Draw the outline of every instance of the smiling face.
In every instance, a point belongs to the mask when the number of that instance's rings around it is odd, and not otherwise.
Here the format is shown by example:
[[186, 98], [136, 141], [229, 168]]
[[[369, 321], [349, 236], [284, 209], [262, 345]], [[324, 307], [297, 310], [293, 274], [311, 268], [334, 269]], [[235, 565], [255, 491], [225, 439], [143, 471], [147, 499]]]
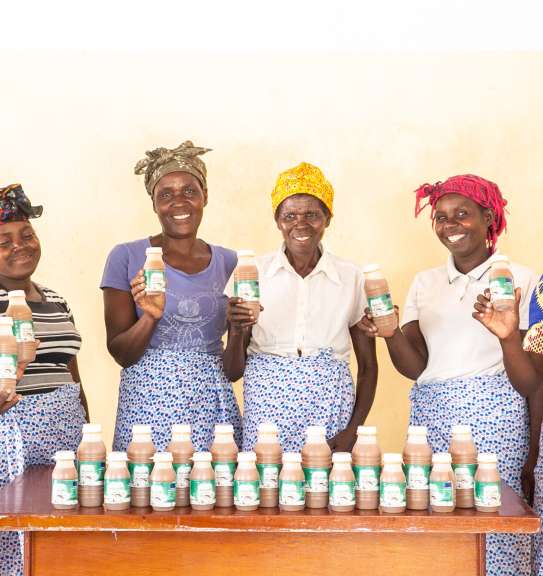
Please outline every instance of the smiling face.
[[41, 247], [37, 236], [31, 224], [27, 221], [20, 221], [16, 222], [10, 222], [0, 225], [0, 283], [3, 277], [10, 280], [26, 280], [33, 274], [39, 262], [41, 255]]
[[277, 226], [282, 234], [288, 251], [293, 254], [308, 255], [315, 253], [327, 227], [330, 222], [330, 216], [319, 200], [311, 195], [299, 194], [287, 198], [279, 206], [275, 215]]
[[488, 249], [486, 243], [488, 229], [493, 219], [493, 214], [491, 210], [482, 207], [472, 200], [459, 194], [450, 193], [441, 197], [436, 204], [435, 217], [435, 230], [439, 239], [449, 250], [454, 257], [465, 258], [478, 255], [484, 260], [488, 255]]
[[165, 234], [173, 238], [183, 238], [195, 236], [202, 219], [204, 207], [207, 203], [207, 196], [197, 178], [187, 172], [172, 172], [161, 178], [157, 183], [153, 192], [153, 205]]

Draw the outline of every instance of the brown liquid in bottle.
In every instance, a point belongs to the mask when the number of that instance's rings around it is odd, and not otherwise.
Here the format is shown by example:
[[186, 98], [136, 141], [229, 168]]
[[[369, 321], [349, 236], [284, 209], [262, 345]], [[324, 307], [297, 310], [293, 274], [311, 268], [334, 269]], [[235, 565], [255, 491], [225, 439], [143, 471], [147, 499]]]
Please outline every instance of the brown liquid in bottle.
[[305, 483], [306, 496], [305, 503], [307, 508], [324, 508], [328, 506], [328, 479], [330, 472], [332, 460], [332, 456], [331, 451], [326, 441], [326, 431], [325, 427], [317, 426], [309, 426], [306, 431], [306, 441], [302, 451], [302, 465], [305, 476], [306, 485]]
[[401, 513], [405, 511], [406, 507], [406, 479], [402, 467], [402, 455], [392, 453], [383, 455], [383, 467], [380, 482], [380, 510], [384, 513]]
[[249, 250], [240, 250], [238, 253], [238, 263], [234, 271], [234, 296], [244, 299], [244, 305], [250, 308], [253, 312], [256, 321], [260, 312], [260, 302], [259, 279], [258, 270], [256, 265], [253, 251]]
[[191, 507], [195, 510], [210, 510], [214, 508], [216, 501], [215, 473], [211, 465], [212, 455], [208, 452], [196, 452], [193, 456], [193, 466], [190, 477], [190, 501]]
[[455, 508], [455, 487], [454, 476], [451, 465], [451, 457], [449, 453], [438, 453], [433, 455], [433, 466], [430, 478], [431, 508], [433, 512], [444, 512], [442, 513], [452, 512]]
[[106, 454], [106, 448], [101, 435], [102, 429], [100, 424], [83, 424], [83, 436], [77, 452], [79, 479], [79, 502], [82, 507], [97, 507], [102, 506], [104, 494], [104, 478]]
[[131, 505], [135, 507], [148, 507], [150, 504], [150, 476], [153, 466], [153, 457], [156, 450], [151, 438], [151, 427], [147, 425], [134, 425], [132, 429], [132, 440], [128, 447], [127, 451], [129, 462], [129, 468], [131, 479]]
[[343, 452], [337, 452], [332, 455], [333, 467], [329, 479], [329, 509], [336, 512], [346, 512], [353, 511], [355, 507], [355, 477], [351, 465], [351, 454]]
[[515, 291], [513, 275], [509, 266], [509, 261], [507, 257], [495, 254], [489, 275], [489, 286], [493, 308], [499, 311], [512, 310], [515, 304]]
[[456, 502], [456, 507], [461, 508], [474, 508], [474, 497], [475, 475], [477, 467], [477, 450], [472, 438], [470, 427], [465, 425], [457, 425], [452, 427], [452, 436], [449, 449], [452, 459], [452, 467], [455, 474]]
[[420, 426], [409, 426], [407, 440], [403, 454], [404, 470], [406, 477], [407, 487], [406, 494], [407, 509], [418, 510], [426, 510], [429, 505], [429, 482], [432, 459], [432, 451], [427, 441], [427, 431], [426, 427]]
[[56, 464], [52, 474], [52, 504], [55, 509], [74, 509], [78, 507], [77, 490], [77, 471], [74, 465], [75, 455], [73, 451], [58, 451], [55, 455]]
[[257, 442], [254, 449], [257, 457], [257, 467], [260, 478], [260, 507], [267, 508], [278, 506], [278, 481], [281, 468], [282, 453], [282, 449], [277, 436], [277, 428], [274, 424], [268, 423], [261, 423], [258, 428], [258, 433]]
[[176, 476], [172, 464], [173, 458], [171, 452], [156, 452], [153, 458], [154, 466], [150, 477], [151, 485], [150, 503], [154, 511], [169, 511], [174, 509], [176, 504]]
[[35, 360], [35, 339], [32, 312], [26, 301], [24, 290], [16, 290], [8, 292], [9, 304], [5, 314], [13, 319], [13, 332], [16, 337], [18, 358], [18, 362], [30, 363]]
[[381, 271], [379, 265], [368, 265], [363, 269], [365, 280], [364, 287], [370, 310], [375, 325], [378, 330], [378, 335], [382, 337], [391, 337], [394, 333], [398, 326], [398, 320], [393, 305], [388, 284]]
[[107, 468], [104, 477], [104, 509], [112, 511], [126, 510], [130, 508], [131, 495], [130, 480], [130, 474], [126, 464], [128, 455], [124, 452], [111, 452], [107, 458]]
[[151, 247], [146, 249], [146, 259], [144, 265], [144, 274], [146, 287], [145, 289], [147, 294], [152, 295], [157, 295], [165, 292], [166, 288], [166, 282], [165, 265], [163, 259], [162, 248], [158, 247]]
[[17, 355], [17, 344], [15, 336], [13, 336], [12, 328], [13, 324], [12, 318], [8, 317], [0, 317], [0, 390], [9, 390], [16, 391]]
[[497, 467], [497, 458], [495, 454], [489, 453], [481, 453], [478, 457], [478, 467], [475, 479], [475, 505], [478, 512], [496, 512], [500, 509], [501, 503], [501, 489], [500, 476]]
[[356, 480], [356, 508], [362, 510], [370, 510], [377, 509], [379, 505], [379, 480], [381, 472], [381, 452], [377, 442], [377, 429], [373, 426], [359, 426], [357, 430], [357, 440], [353, 448], [352, 453], [353, 466]]
[[284, 453], [282, 461], [283, 463], [279, 478], [279, 509], [285, 511], [299, 511], [304, 509], [306, 496], [304, 485], [305, 485], [305, 476], [301, 464], [302, 458], [299, 453]]
[[234, 503], [237, 510], [244, 511], [253, 511], [257, 509], [260, 503], [259, 489], [260, 479], [255, 463], [257, 455], [253, 452], [240, 452], [238, 455], [238, 466], [234, 478]]
[[168, 451], [173, 455], [173, 467], [176, 474], [176, 507], [184, 507], [190, 505], [190, 474], [192, 467], [192, 458], [194, 450], [191, 440], [191, 429], [190, 425], [181, 425], [172, 425], [172, 439], [168, 447]]
[[233, 483], [238, 453], [238, 449], [233, 437], [233, 426], [229, 424], [215, 424], [215, 437], [211, 449], [216, 485], [216, 507], [232, 507], [234, 504], [233, 491]]

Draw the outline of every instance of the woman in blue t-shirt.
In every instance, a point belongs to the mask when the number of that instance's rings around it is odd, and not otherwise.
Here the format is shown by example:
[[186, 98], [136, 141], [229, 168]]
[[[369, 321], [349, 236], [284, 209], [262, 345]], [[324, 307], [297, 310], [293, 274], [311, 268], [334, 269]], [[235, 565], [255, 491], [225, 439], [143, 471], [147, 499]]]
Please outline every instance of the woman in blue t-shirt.
[[[151, 424], [156, 448], [164, 451], [170, 439], [172, 423], [190, 423], [193, 428], [193, 442], [197, 450], [209, 449], [215, 423], [232, 423], [239, 442], [240, 438], [240, 415], [231, 385], [223, 373], [222, 357], [223, 347], [221, 339], [226, 330], [226, 297], [223, 291], [237, 261], [235, 252], [209, 244], [196, 237], [207, 201], [206, 166], [199, 157], [209, 149], [195, 147], [189, 140], [171, 151], [162, 147], [147, 153], [147, 157], [136, 165], [135, 173], [145, 175], [145, 185], [163, 231], [157, 235], [115, 246], [108, 257], [101, 285], [103, 289], [108, 350], [122, 367], [120, 390], [114, 441], [114, 450], [125, 450], [130, 440], [132, 424]], [[165, 264], [167, 289], [165, 294], [147, 295], [143, 270], [147, 247], [161, 247]]]

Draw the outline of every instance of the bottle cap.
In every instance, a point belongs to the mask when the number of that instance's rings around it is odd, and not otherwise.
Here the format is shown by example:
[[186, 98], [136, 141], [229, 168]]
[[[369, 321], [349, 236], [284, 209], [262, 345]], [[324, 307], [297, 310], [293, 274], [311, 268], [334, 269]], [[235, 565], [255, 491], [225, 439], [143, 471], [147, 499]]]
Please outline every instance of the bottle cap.
[[428, 432], [426, 426], [409, 426], [408, 429], [408, 435], [424, 435], [426, 436]]
[[494, 453], [482, 453], [478, 454], [477, 460], [479, 464], [484, 463], [497, 463], [497, 455]]
[[376, 264], [372, 263], [374, 264], [369, 264], [364, 267], [363, 267], [362, 271], [364, 274], [371, 273], [378, 271], [381, 269], [380, 265]]
[[153, 461], [156, 463], [166, 463], [173, 462], [173, 456], [171, 452], [156, 452], [153, 456]]
[[92, 434], [98, 434], [102, 432], [102, 428], [101, 424], [93, 423], [85, 423], [87, 424], [83, 424], [83, 426], [82, 430], [83, 434], [87, 433]]
[[277, 434], [278, 430], [276, 424], [269, 422], [265, 422], [267, 423], [260, 423], [258, 426], [258, 432], [261, 433], [273, 433]]
[[335, 463], [351, 463], [352, 460], [351, 455], [349, 452], [336, 452], [332, 454], [332, 462]]
[[112, 451], [114, 452], [110, 452], [107, 456], [107, 461], [110, 462], [126, 462], [128, 459], [127, 454], [126, 452], [116, 451]]
[[11, 317], [7, 316], [0, 316], [0, 325], [3, 325], [12, 327], [13, 325], [13, 320]]
[[377, 427], [375, 426], [358, 426], [357, 429], [357, 435], [369, 435], [374, 436], [372, 435], [377, 435]]
[[146, 249], [146, 255], [149, 255], [158, 254], [162, 256], [162, 254], [163, 252], [161, 247], [149, 247], [147, 248]]
[[214, 430], [215, 434], [232, 434], [234, 433], [234, 429], [232, 424], [216, 424]]
[[252, 250], [244, 249], [242, 250], [238, 250], [237, 253], [238, 258], [249, 257], [253, 257], [255, 256], [255, 252]]
[[452, 462], [452, 458], [450, 453], [434, 453], [432, 457], [432, 463], [442, 463], [449, 464]]
[[239, 452], [238, 455], [237, 459], [238, 463], [245, 462], [256, 462], [256, 455], [255, 453], [251, 451], [252, 452]]
[[306, 429], [306, 435], [309, 436], [326, 436], [326, 427], [324, 426], [308, 426]]
[[191, 434], [191, 428], [190, 424], [173, 424], [172, 427], [172, 435], [175, 434]]
[[383, 463], [387, 464], [400, 464], [403, 462], [402, 457], [402, 455], [398, 453], [384, 453], [383, 456]]
[[151, 425], [146, 425], [136, 424], [132, 426], [132, 434], [151, 434]]
[[13, 290], [8, 292], [8, 298], [14, 298], [21, 297], [26, 298], [25, 291], [23, 290]]
[[471, 436], [471, 429], [470, 425], [453, 425], [451, 429], [452, 434], [470, 434]]
[[210, 452], [195, 452], [192, 457], [193, 462], [211, 462], [212, 460], [212, 456]]
[[58, 451], [55, 453], [54, 460], [57, 461], [61, 461], [75, 460], [75, 455], [74, 451], [66, 450], [68, 451]]
[[283, 454], [282, 459], [283, 464], [290, 463], [300, 463], [302, 462], [302, 458], [300, 453], [291, 452], [287, 452]]

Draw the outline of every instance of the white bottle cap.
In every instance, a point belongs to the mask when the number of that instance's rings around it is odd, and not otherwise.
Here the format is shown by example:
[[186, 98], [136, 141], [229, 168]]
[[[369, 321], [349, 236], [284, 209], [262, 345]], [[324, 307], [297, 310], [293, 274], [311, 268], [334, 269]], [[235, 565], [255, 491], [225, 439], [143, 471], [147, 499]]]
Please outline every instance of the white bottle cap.
[[380, 265], [373, 263], [374, 264], [369, 264], [364, 267], [363, 267], [362, 271], [364, 274], [368, 273], [372, 273], [377, 271], [381, 269]]
[[352, 460], [351, 455], [349, 452], [337, 452], [332, 454], [332, 462], [335, 463], [351, 463]]
[[147, 248], [146, 249], [146, 255], [153, 254], [157, 254], [162, 255], [162, 251], [163, 252], [161, 247], [149, 247]]
[[151, 434], [151, 425], [146, 425], [136, 424], [132, 426], [132, 434]]
[[239, 452], [238, 455], [237, 459], [238, 463], [245, 462], [256, 462], [256, 455], [255, 453], [251, 451], [252, 452]]
[[60, 460], [64, 461], [73, 460], [75, 459], [75, 455], [74, 451], [67, 450], [69, 451], [57, 451], [55, 454], [54, 458], [56, 461], [60, 461]]
[[432, 463], [440, 463], [449, 464], [452, 462], [452, 458], [450, 453], [434, 453], [432, 457]]
[[173, 424], [172, 427], [172, 434], [191, 434], [191, 425], [189, 424]]
[[258, 432], [260, 433], [269, 434], [273, 433], [277, 434], [278, 430], [276, 425], [277, 424], [265, 422], [267, 423], [260, 423], [258, 426]]
[[471, 429], [470, 425], [453, 425], [451, 429], [452, 434], [471, 434]]
[[375, 426], [358, 426], [357, 429], [357, 435], [371, 435], [369, 436], [377, 435], [377, 427]]
[[126, 462], [128, 459], [127, 454], [126, 452], [116, 451], [112, 451], [114, 452], [110, 452], [107, 456], [107, 461], [110, 462]]
[[477, 460], [479, 464], [487, 463], [491, 464], [493, 463], [497, 463], [497, 455], [494, 453], [482, 453], [478, 454]]
[[210, 452], [195, 452], [192, 457], [193, 462], [211, 462], [212, 460], [212, 456]]
[[427, 427], [425, 426], [409, 426], [408, 429], [408, 435], [422, 435], [426, 436], [428, 432], [427, 431]]
[[306, 435], [309, 436], [326, 436], [326, 427], [324, 426], [308, 426], [306, 429]]
[[216, 424], [214, 430], [215, 434], [233, 434], [234, 430], [233, 425], [231, 424]]
[[87, 423], [82, 425], [83, 426], [82, 430], [83, 434], [89, 433], [87, 434], [98, 434], [102, 432], [102, 428], [101, 424], [93, 423]]
[[171, 452], [156, 452], [153, 456], [153, 461], [156, 463], [166, 463], [173, 462], [173, 456]]
[[25, 291], [23, 290], [13, 290], [8, 292], [8, 298], [13, 298], [22, 297], [26, 298]]
[[0, 316], [0, 325], [3, 325], [12, 327], [13, 323], [13, 319], [11, 317], [7, 316]]
[[300, 453], [291, 452], [287, 452], [283, 454], [282, 459], [283, 464], [290, 463], [300, 463], [302, 462], [302, 458]]
[[384, 453], [383, 456], [383, 463], [387, 464], [400, 464], [403, 462], [402, 458], [402, 454], [396, 453]]
[[253, 257], [255, 256], [255, 252], [252, 250], [244, 249], [242, 250], [238, 250], [237, 253], [238, 258], [249, 257]]

